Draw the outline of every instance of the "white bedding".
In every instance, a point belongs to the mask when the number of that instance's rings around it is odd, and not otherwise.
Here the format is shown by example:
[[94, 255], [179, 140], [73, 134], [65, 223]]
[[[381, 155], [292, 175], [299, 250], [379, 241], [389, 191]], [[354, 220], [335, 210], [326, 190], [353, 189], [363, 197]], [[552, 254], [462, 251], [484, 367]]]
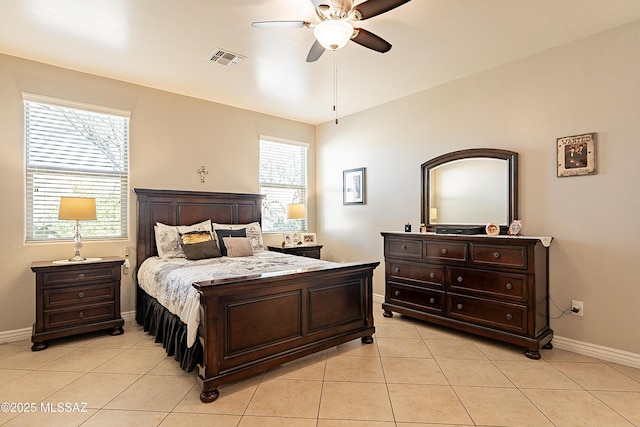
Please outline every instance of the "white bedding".
[[138, 272], [138, 285], [149, 295], [153, 297], [172, 313], [178, 316], [187, 326], [187, 347], [192, 347], [196, 340], [200, 318], [199, 305], [199, 294], [193, 286], [195, 282], [274, 272], [283, 272], [312, 267], [333, 265], [331, 262], [310, 258], [282, 254], [277, 252], [265, 251], [258, 251], [253, 256], [245, 257], [223, 257], [191, 261], [184, 258], [167, 258], [151, 257], [145, 260], [141, 265]]

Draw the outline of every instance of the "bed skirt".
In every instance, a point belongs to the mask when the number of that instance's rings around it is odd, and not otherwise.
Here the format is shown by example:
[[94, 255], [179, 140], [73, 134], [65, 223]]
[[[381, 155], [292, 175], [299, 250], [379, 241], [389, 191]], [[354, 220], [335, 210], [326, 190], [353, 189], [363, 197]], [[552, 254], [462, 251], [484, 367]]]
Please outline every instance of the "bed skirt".
[[202, 362], [202, 346], [200, 340], [196, 340], [195, 344], [190, 348], [187, 347], [187, 326], [178, 316], [170, 312], [155, 299], [138, 288], [136, 308], [136, 322], [143, 327], [145, 332], [155, 336], [155, 343], [162, 343], [168, 356], [173, 356], [180, 364], [181, 369], [187, 372], [191, 372], [197, 365]]

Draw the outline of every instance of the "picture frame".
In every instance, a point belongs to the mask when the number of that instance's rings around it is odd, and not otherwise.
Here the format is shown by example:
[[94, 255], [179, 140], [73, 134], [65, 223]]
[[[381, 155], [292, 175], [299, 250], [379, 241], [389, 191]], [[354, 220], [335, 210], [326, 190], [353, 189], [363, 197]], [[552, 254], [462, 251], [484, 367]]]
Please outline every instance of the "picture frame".
[[343, 171], [343, 205], [352, 205], [365, 204], [366, 185], [365, 178], [365, 167], [346, 170]]
[[300, 236], [300, 244], [303, 245], [316, 245], [317, 243], [316, 237], [316, 233], [301, 233]]
[[557, 138], [557, 177], [566, 177], [588, 175], [596, 174], [596, 132]]
[[291, 233], [283, 233], [283, 244], [282, 242], [283, 247], [295, 247], [297, 244], [297, 238], [296, 233], [295, 233], [289, 232]]

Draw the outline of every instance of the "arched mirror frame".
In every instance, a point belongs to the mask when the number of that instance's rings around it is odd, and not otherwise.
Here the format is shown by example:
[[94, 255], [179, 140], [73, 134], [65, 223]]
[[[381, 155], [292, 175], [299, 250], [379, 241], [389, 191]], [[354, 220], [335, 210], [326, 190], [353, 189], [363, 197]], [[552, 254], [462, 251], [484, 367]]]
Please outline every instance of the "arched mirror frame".
[[[479, 148], [481, 149], [469, 149], [452, 152], [434, 158], [426, 162], [421, 165], [421, 223], [425, 224], [429, 232], [435, 231], [436, 224], [430, 224], [430, 183], [429, 179], [431, 170], [446, 163], [463, 159], [486, 158], [501, 159], [507, 161], [507, 168], [508, 204], [507, 208], [508, 216], [508, 222], [505, 226], [501, 224], [501, 234], [506, 234], [509, 224], [514, 220], [518, 218], [518, 153], [512, 151], [499, 149]], [[476, 225], [479, 224], [447, 224], [455, 226]]]

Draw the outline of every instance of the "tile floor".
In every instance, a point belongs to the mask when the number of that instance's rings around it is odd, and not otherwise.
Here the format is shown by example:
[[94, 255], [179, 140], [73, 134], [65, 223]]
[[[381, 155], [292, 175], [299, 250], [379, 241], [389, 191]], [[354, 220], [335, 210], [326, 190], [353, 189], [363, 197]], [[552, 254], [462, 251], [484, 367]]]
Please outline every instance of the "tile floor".
[[14, 403], [13, 409], [23, 413], [0, 411], [0, 426], [191, 426], [195, 425], [236, 426], [354, 427], [499, 426], [640, 426], [640, 370], [602, 361], [557, 349], [542, 351], [543, 359], [536, 362], [525, 358], [521, 349], [465, 335], [399, 316], [388, 319], [377, 314], [374, 345], [364, 345], [357, 340], [237, 383], [220, 387], [220, 398], [212, 404], [201, 404], [194, 373], [183, 373], [172, 358], [134, 323], [125, 325], [125, 335], [114, 337], [100, 333], [54, 341], [46, 351], [31, 352], [29, 341], [0, 345], [0, 401]]

